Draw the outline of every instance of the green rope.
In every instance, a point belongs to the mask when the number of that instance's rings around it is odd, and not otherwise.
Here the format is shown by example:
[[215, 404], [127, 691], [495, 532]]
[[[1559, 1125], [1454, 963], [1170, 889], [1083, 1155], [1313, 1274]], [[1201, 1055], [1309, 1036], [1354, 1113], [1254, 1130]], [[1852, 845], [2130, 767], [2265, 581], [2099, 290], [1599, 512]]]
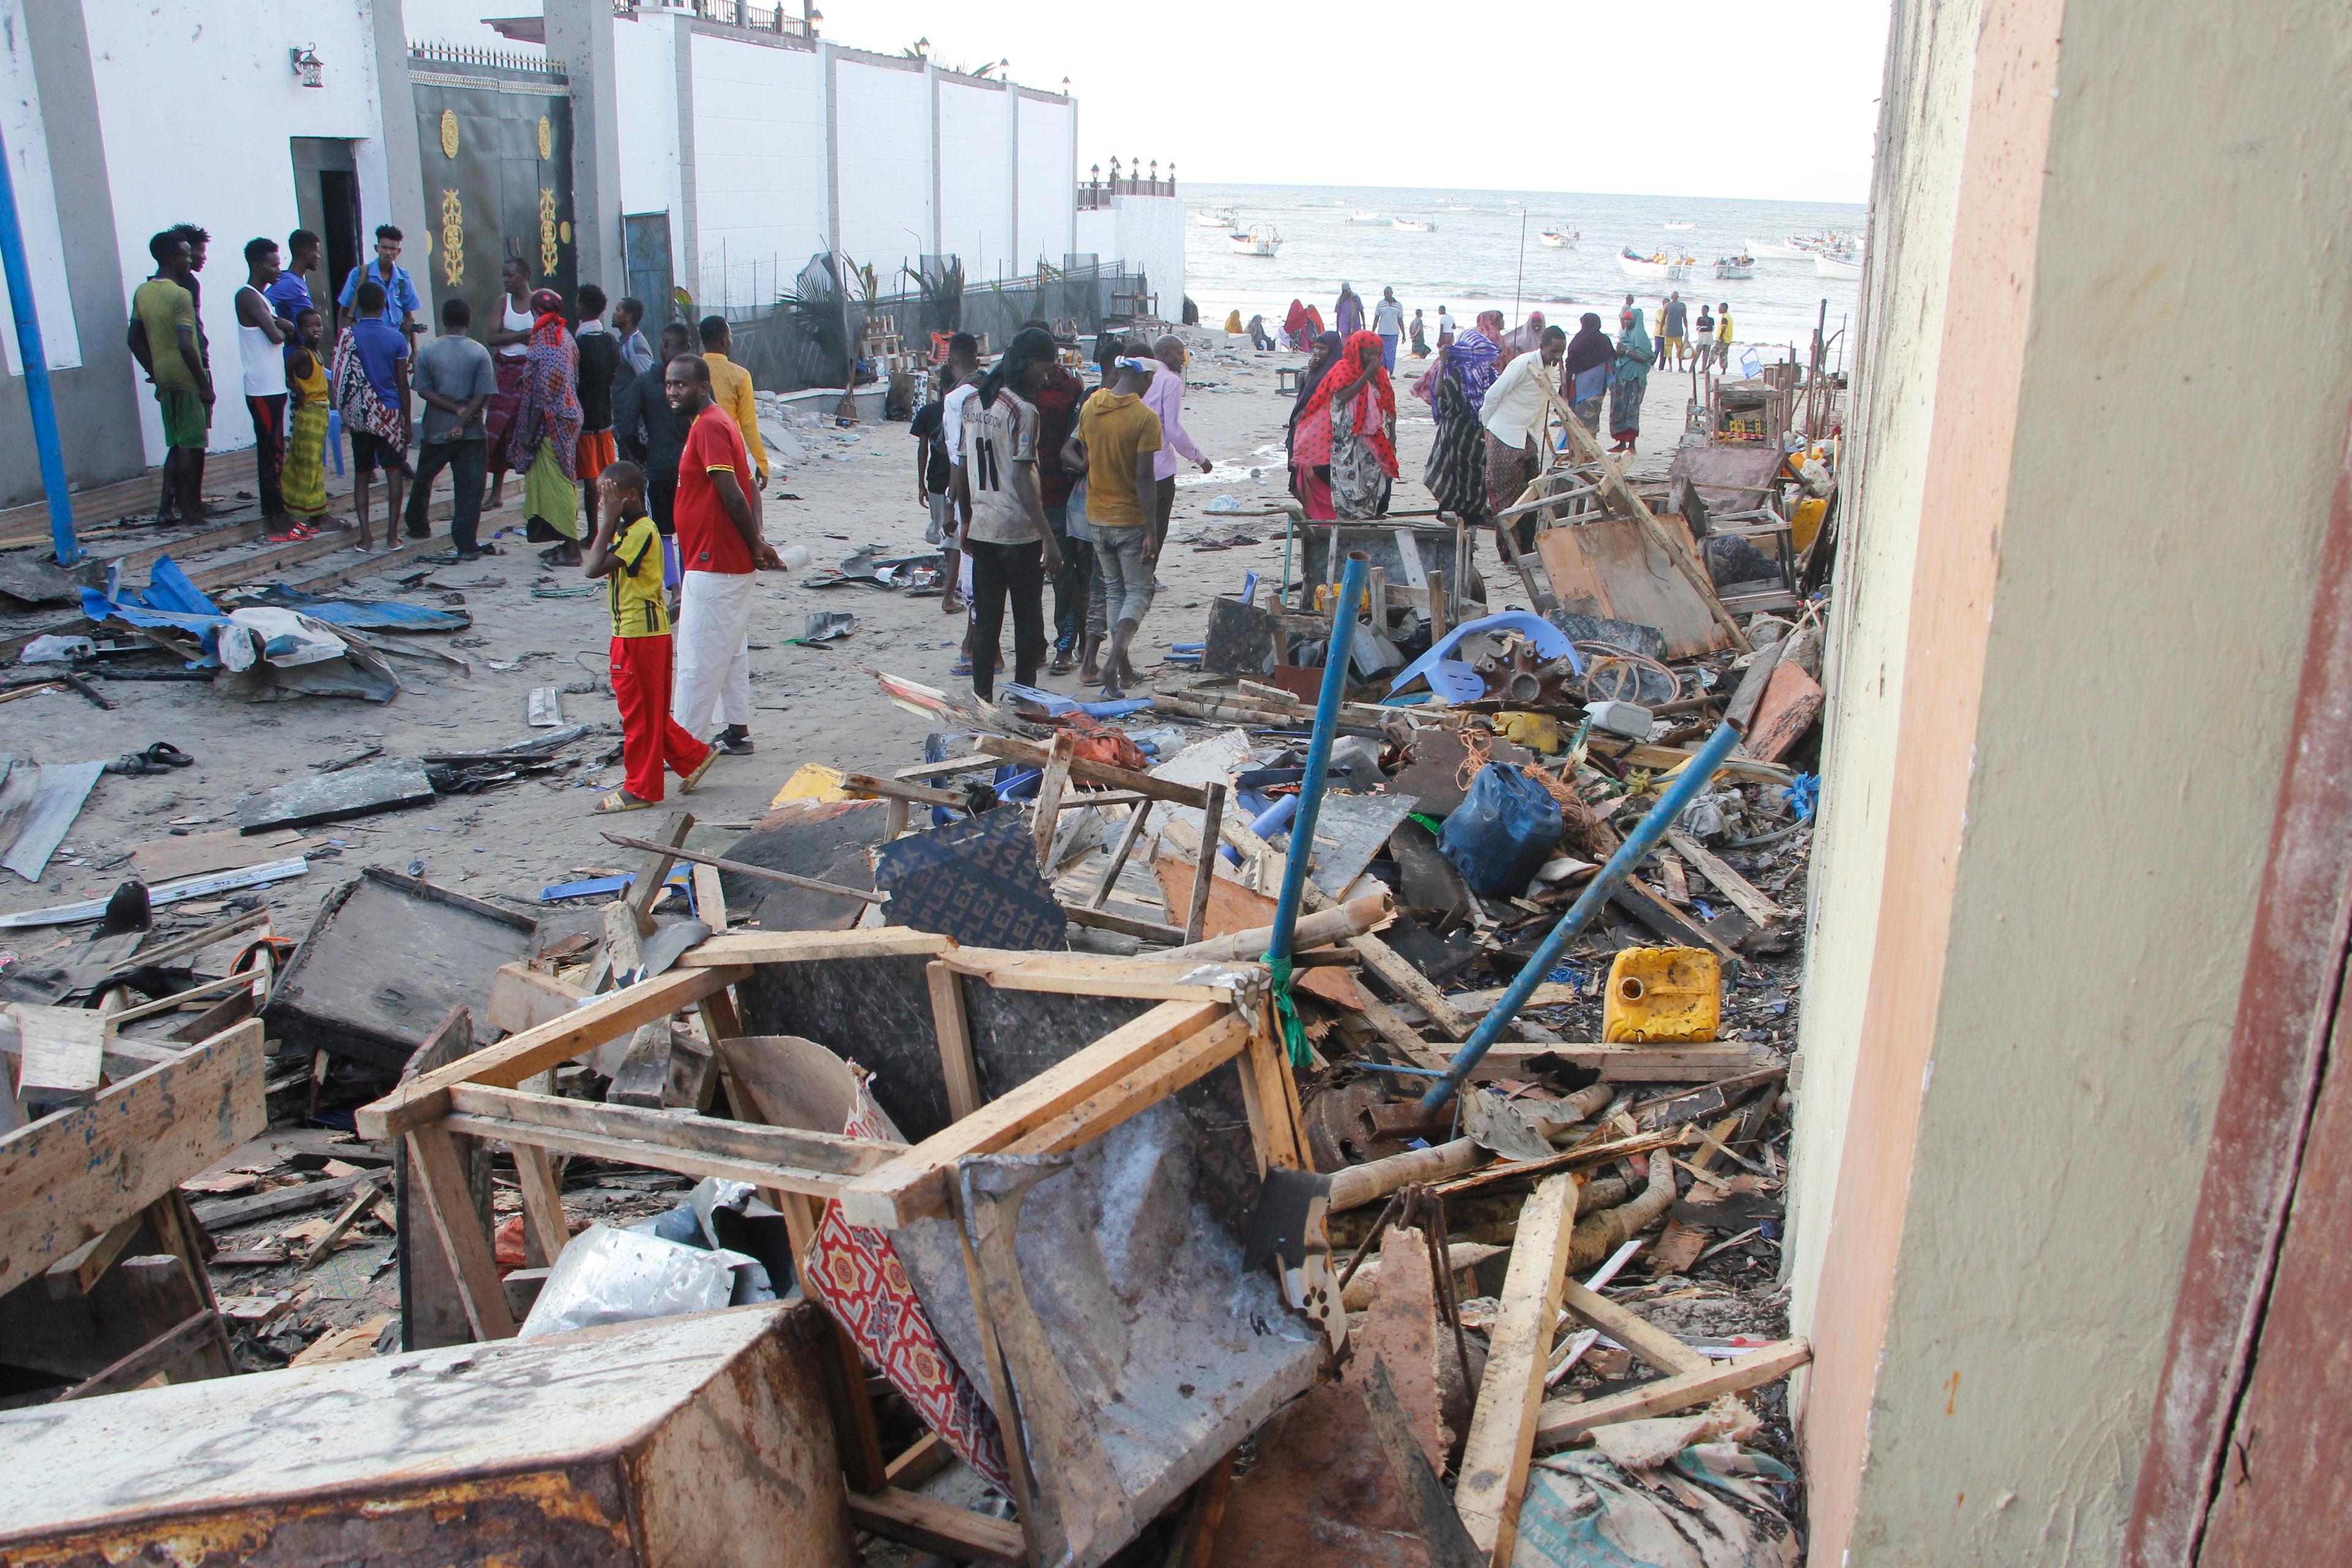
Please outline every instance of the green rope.
[[1273, 994], [1290, 1061], [1295, 1070], [1304, 1070], [1311, 1065], [1312, 1058], [1305, 1032], [1291, 994], [1295, 966], [1291, 959], [1268, 959]]

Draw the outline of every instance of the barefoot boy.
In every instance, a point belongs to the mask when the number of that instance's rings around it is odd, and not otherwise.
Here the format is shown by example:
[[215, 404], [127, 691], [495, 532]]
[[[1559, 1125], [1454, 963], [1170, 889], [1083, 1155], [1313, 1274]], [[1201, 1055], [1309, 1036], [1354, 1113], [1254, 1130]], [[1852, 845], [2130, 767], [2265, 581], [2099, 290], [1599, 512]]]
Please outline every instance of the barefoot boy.
[[664, 800], [665, 766], [681, 776], [680, 794], [693, 791], [717, 753], [671, 718], [672, 640], [664, 598], [664, 560], [659, 533], [645, 505], [643, 470], [635, 462], [623, 460], [608, 464], [597, 477], [598, 526], [582, 565], [588, 575], [606, 577], [612, 628], [610, 679], [623, 723], [624, 784], [602, 798], [594, 809], [601, 814], [640, 809]]

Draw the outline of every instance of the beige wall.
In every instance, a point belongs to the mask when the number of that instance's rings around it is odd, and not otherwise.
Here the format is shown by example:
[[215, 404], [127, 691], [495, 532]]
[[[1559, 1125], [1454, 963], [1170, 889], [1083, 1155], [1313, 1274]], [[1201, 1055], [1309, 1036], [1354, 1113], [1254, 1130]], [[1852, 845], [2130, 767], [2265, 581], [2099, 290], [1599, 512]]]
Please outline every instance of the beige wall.
[[[1885, 107], [1892, 124], [1966, 80], [1968, 109], [1941, 327], [1886, 325], [1881, 355], [1939, 339], [1915, 512], [1874, 464], [1907, 462], [1891, 437], [1866, 456], [1864, 522], [1918, 538], [1909, 595], [1861, 594], [1843, 629], [1831, 790], [1891, 788], [1884, 805], [1831, 799], [1811, 956], [1831, 994], [1809, 989], [1800, 1152], [1842, 1143], [1830, 1198], [1817, 1164], [1797, 1194], [1792, 1289], [1821, 1352], [1803, 1410], [1818, 1563], [1955, 1564], [2111, 1563], [2132, 1491], [2237, 992], [2352, 379], [2342, 261], [2352, 248], [2345, 100], [2352, 87], [2352, 24], [2342, 7], [2126, 5], [2116, 0], [1986, 0], [1975, 47], [1898, 57]], [[1885, 692], [1865, 649], [1904, 644]], [[1872, 399], [1895, 395], [1885, 367], [1873, 366]], [[1881, 230], [1873, 266], [1905, 252]], [[1874, 405], [1865, 431], [1906, 427]], [[1860, 871], [1881, 841], [1879, 889]], [[1853, 1062], [1850, 1094], [1831, 1064]]]

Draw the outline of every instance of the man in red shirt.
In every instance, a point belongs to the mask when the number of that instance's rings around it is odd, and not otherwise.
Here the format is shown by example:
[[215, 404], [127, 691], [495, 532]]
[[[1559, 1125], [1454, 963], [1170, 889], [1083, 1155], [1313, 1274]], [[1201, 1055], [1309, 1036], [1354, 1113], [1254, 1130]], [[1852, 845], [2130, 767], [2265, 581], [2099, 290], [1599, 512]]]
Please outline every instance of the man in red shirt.
[[664, 375], [668, 404], [690, 421], [679, 464], [673, 514], [680, 566], [680, 611], [677, 627], [673, 716], [691, 735], [703, 736], [716, 713], [726, 727], [710, 743], [731, 755], [751, 753], [748, 631], [756, 569], [780, 569], [778, 554], [765, 540], [751, 497], [757, 494], [746, 446], [735, 421], [715, 404], [708, 363], [698, 354], [686, 353], [670, 360]]

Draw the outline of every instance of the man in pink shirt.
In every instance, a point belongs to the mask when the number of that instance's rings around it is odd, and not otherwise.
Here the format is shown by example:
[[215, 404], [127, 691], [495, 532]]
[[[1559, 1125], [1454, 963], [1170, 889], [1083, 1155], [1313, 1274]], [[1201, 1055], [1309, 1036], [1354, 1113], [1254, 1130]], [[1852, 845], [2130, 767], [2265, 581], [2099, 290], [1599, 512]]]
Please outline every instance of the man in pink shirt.
[[1149, 388], [1142, 395], [1141, 401], [1160, 417], [1164, 443], [1154, 458], [1154, 476], [1158, 488], [1154, 554], [1164, 545], [1171, 520], [1178, 454], [1199, 466], [1203, 474], [1213, 471], [1213, 466], [1183, 429], [1181, 417], [1184, 384], [1181, 372], [1187, 357], [1181, 340], [1171, 334], [1156, 340], [1153, 354], [1159, 363]]

